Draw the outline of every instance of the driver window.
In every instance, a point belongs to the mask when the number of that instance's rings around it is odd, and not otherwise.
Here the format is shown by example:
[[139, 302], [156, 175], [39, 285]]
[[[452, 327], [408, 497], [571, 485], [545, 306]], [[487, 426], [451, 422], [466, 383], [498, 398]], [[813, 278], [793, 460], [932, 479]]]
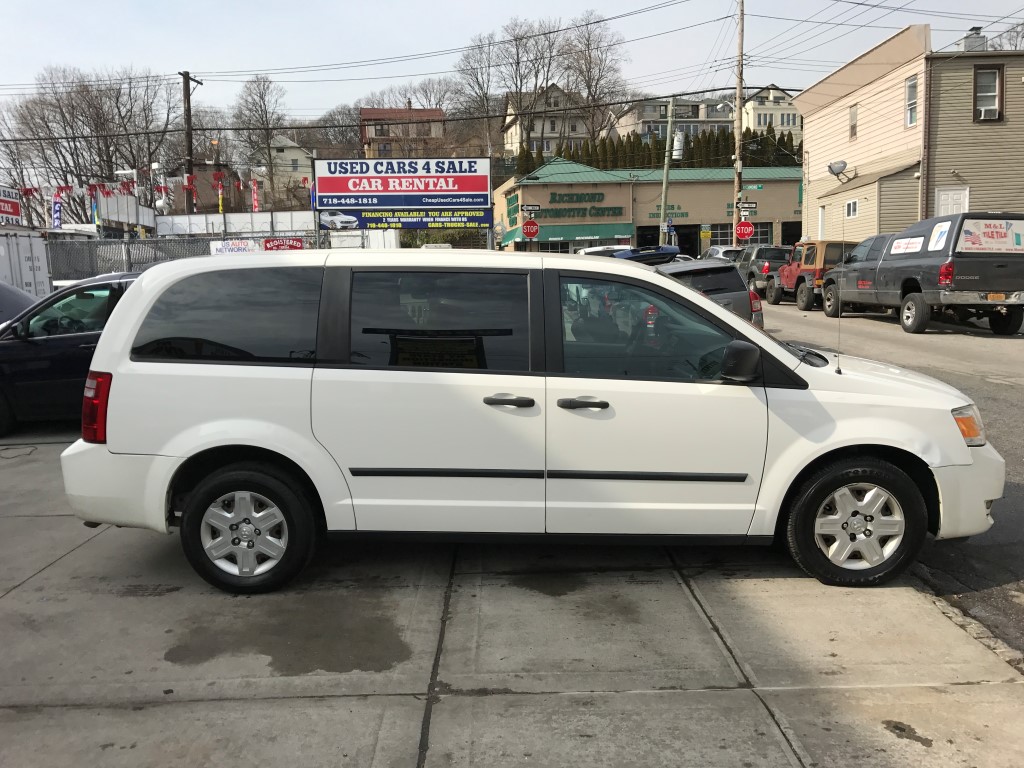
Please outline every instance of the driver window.
[[109, 313], [110, 286], [98, 286], [84, 289], [63, 297], [40, 311], [28, 319], [28, 336], [33, 338], [102, 331]]
[[854, 247], [846, 259], [846, 263], [852, 263], [864, 261], [870, 245], [871, 240], [867, 240]]
[[569, 375], [688, 381], [714, 380], [718, 378], [726, 345], [733, 340], [731, 336], [680, 303], [667, 299], [656, 293], [632, 285], [597, 279], [562, 277], [560, 290], [564, 367], [565, 373]]

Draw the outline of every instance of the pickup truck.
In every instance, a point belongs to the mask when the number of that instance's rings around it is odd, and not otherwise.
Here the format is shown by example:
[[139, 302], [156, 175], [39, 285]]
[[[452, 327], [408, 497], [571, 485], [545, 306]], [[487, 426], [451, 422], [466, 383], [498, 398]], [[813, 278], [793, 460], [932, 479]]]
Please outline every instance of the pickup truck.
[[788, 246], [766, 245], [747, 245], [736, 261], [737, 267], [747, 283], [749, 290], [754, 292], [761, 298], [765, 298], [768, 281], [768, 276], [790, 260], [792, 247]]
[[932, 218], [918, 223], [894, 235], [878, 235], [861, 242], [839, 266], [825, 273], [823, 280], [823, 309], [828, 317], [838, 317], [843, 309], [855, 305], [862, 308], [897, 308], [902, 329], [909, 333], [923, 333], [934, 313], [950, 308], [961, 320], [972, 318], [987, 319], [992, 332], [997, 335], [1017, 334], [1024, 322], [1024, 214], [968, 212]]

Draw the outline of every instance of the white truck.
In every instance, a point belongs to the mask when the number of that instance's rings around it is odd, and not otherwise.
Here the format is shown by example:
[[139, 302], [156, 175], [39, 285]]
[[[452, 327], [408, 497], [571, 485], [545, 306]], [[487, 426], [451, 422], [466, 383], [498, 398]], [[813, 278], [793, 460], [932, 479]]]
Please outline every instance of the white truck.
[[49, 295], [52, 291], [49, 266], [45, 241], [39, 233], [29, 229], [18, 227], [0, 227], [0, 281], [16, 287], [39, 298]]

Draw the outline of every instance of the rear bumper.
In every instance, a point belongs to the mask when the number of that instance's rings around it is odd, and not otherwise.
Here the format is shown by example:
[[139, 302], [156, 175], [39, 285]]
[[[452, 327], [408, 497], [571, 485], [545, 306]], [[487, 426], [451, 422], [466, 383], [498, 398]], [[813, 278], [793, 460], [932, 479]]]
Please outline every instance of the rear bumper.
[[61, 464], [66, 496], [77, 517], [85, 521], [149, 529], [165, 533], [168, 531], [167, 512], [167, 491], [174, 473], [183, 460], [175, 457], [119, 454], [110, 453], [105, 445], [90, 444], [79, 440], [61, 454]]
[[984, 446], [970, 449], [973, 461], [972, 465], [952, 466], [931, 468], [938, 486], [940, 501], [940, 527], [936, 538], [945, 539], [972, 536], [986, 531], [994, 523], [990, 513], [991, 502], [1002, 497], [1005, 483], [1005, 461], [990, 443]]
[[1005, 299], [991, 300], [987, 297], [996, 292], [962, 291], [943, 290], [939, 292], [939, 300], [944, 305], [972, 305], [996, 307], [1006, 305], [1024, 305], [1024, 291], [1004, 292]]

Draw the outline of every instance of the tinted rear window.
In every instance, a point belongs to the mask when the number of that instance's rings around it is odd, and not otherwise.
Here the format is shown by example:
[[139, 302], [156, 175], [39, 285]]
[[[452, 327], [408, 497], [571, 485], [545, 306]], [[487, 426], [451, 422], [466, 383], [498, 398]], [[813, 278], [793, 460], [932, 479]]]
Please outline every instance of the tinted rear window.
[[215, 271], [190, 276], [171, 286], [159, 297], [141, 326], [132, 349], [133, 359], [175, 362], [188, 360], [263, 363], [309, 363], [315, 359], [317, 322], [323, 269], [316, 267], [278, 267]]
[[790, 249], [786, 248], [762, 248], [757, 253], [755, 258], [773, 261], [789, 261]]
[[718, 267], [713, 269], [690, 272], [682, 272], [669, 275], [674, 279], [686, 286], [710, 295], [728, 292], [746, 292], [744, 281], [735, 267]]

